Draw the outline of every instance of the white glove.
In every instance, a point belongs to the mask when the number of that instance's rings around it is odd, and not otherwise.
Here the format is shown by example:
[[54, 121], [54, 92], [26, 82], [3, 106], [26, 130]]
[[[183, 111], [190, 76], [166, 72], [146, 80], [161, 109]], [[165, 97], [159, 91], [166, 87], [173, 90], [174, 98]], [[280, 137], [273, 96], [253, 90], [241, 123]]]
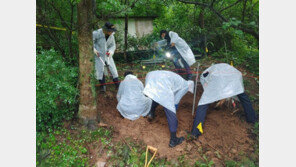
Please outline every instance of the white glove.
[[189, 86], [188, 90], [190, 93], [194, 93], [194, 82], [191, 80], [189, 80], [188, 83], [188, 88]]
[[95, 54], [99, 57], [100, 56], [98, 51], [94, 48], [94, 50], [93, 50]]
[[110, 54], [107, 56], [113, 56], [114, 52], [112, 51], [106, 51]]

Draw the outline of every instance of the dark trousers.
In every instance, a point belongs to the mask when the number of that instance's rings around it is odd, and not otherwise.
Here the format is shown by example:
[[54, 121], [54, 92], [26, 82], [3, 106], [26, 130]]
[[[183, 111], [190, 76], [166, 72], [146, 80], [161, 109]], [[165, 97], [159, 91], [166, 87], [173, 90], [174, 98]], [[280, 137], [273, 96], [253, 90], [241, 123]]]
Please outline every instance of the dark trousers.
[[[206, 104], [204, 105], [199, 105], [196, 111], [196, 113], [192, 129], [192, 134], [196, 136], [200, 135], [203, 133], [199, 130], [204, 127], [204, 122], [206, 114], [206, 112], [210, 104]], [[245, 115], [246, 113], [246, 118], [247, 122], [252, 123], [254, 123], [256, 119], [255, 112], [252, 106], [252, 104], [248, 96], [244, 93], [237, 95], [244, 109]], [[201, 123], [200, 127], [199, 125], [200, 123]], [[199, 126], [199, 128], [197, 127]]]
[[[165, 113], [167, 118], [168, 123], [170, 132], [173, 133], [177, 131], [178, 123], [177, 117], [175, 113], [171, 111], [166, 108], [164, 108]], [[175, 104], [176, 112], [178, 108], [178, 103], [176, 106]]]
[[[167, 118], [168, 123], [170, 132], [175, 132], [177, 131], [178, 123], [177, 117], [176, 114], [166, 108], [164, 108], [165, 113]], [[151, 107], [149, 115], [153, 118], [155, 117], [155, 111], [157, 107], [159, 104], [153, 100], [152, 101]], [[176, 111], [178, 108], [178, 104], [175, 105]]]
[[[173, 61], [173, 63], [175, 67], [178, 71], [177, 71], [179, 75], [185, 74], [185, 73], [187, 74], [187, 78], [185, 79], [189, 80], [192, 79], [192, 75], [190, 67], [184, 59], [180, 54], [176, 48], [174, 46], [174, 50], [173, 48], [171, 52], [174, 56]], [[182, 71], [182, 68], [178, 60], [181, 59], [182, 64], [184, 65], [185, 71]]]
[[[106, 78], [104, 74], [103, 73], [103, 77], [102, 80], [99, 80], [100, 84], [105, 84], [106, 79], [104, 78]], [[106, 85], [101, 85], [101, 87], [105, 86]]]
[[244, 109], [244, 110], [246, 117], [246, 121], [250, 123], [255, 123], [256, 119], [255, 111], [254, 110], [252, 106], [252, 104], [248, 96], [244, 93], [237, 95]]
[[155, 116], [155, 111], [157, 107], [159, 104], [153, 100], [152, 101], [151, 108], [149, 113], [150, 117], [154, 118]]

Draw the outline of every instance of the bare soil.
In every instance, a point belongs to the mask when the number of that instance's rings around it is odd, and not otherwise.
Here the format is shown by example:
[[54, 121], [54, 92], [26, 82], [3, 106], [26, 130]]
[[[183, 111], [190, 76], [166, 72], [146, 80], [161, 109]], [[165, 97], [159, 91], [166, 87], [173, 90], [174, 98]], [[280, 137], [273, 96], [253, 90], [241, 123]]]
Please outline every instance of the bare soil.
[[[199, 159], [203, 159], [202, 155], [206, 155], [209, 160], [213, 160], [216, 166], [222, 166], [225, 159], [226, 160], [240, 160], [245, 155], [252, 156], [255, 142], [252, 138], [251, 132], [251, 125], [246, 122], [243, 116], [243, 110], [241, 110], [232, 115], [230, 109], [223, 107], [220, 109], [214, 109], [214, 104], [208, 109], [204, 127], [203, 126], [204, 133], [196, 140], [190, 140], [186, 139], [182, 144], [172, 148], [168, 147], [170, 136], [169, 130], [166, 117], [162, 106], [159, 106], [156, 110], [156, 118], [151, 122], [142, 117], [134, 121], [122, 118], [116, 108], [117, 104], [116, 96], [116, 92], [112, 91], [109, 91], [105, 94], [98, 94], [98, 98], [97, 106], [101, 116], [101, 122], [105, 123], [113, 127], [115, 132], [113, 138], [114, 141], [120, 141], [124, 138], [130, 138], [136, 141], [143, 142], [146, 144], [157, 148], [158, 152], [157, 156], [160, 158], [167, 158], [168, 160], [177, 159], [179, 156], [184, 155], [193, 162]], [[178, 124], [177, 137], [183, 136], [186, 138], [187, 134], [186, 131], [191, 131], [193, 120], [192, 112], [193, 98], [193, 94], [188, 93], [182, 98], [177, 112]], [[198, 102], [202, 92], [202, 88], [199, 84], [198, 89], [196, 103]], [[112, 87], [113, 85], [108, 86]]]

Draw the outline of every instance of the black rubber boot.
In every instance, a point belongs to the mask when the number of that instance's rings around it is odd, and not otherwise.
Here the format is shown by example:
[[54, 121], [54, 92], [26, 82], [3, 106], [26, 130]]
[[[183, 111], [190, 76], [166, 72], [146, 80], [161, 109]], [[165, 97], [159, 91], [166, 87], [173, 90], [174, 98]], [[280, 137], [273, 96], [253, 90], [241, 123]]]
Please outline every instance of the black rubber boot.
[[171, 137], [169, 145], [169, 147], [174, 147], [180, 144], [184, 141], [184, 137], [179, 137], [181, 138], [176, 137], [176, 132], [171, 132]]
[[119, 82], [118, 78], [114, 78], [113, 81], [115, 85], [116, 91], [119, 87], [120, 82]]
[[[106, 92], [106, 85], [100, 85], [100, 92]], [[105, 84], [105, 76], [104, 74], [102, 80], [99, 80], [100, 84]]]

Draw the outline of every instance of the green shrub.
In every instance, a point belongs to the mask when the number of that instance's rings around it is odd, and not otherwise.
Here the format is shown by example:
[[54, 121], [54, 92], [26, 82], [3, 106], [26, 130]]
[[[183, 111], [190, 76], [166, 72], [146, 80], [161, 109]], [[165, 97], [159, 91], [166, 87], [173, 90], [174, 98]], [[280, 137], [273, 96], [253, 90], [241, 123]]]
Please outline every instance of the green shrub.
[[42, 50], [41, 53], [36, 55], [36, 130], [41, 131], [48, 130], [59, 126], [64, 119], [68, 120], [73, 118], [74, 113], [77, 109], [78, 97], [77, 79], [78, 73], [78, 68], [71, 67], [67, 67], [63, 61], [61, 56], [57, 52], [53, 50], [46, 51]]
[[97, 146], [102, 146], [106, 147], [111, 141], [110, 137], [112, 136], [112, 132], [108, 129], [100, 128], [96, 131], [80, 130], [75, 131], [79, 133], [71, 133], [69, 130], [61, 128], [60, 130], [55, 130], [51, 132], [41, 132], [37, 133], [36, 146], [36, 160], [37, 166], [43, 167], [52, 166], [66, 167], [67, 166], [75, 166], [80, 167], [85, 166], [89, 166], [89, 155], [90, 151], [87, 146], [93, 144]]

